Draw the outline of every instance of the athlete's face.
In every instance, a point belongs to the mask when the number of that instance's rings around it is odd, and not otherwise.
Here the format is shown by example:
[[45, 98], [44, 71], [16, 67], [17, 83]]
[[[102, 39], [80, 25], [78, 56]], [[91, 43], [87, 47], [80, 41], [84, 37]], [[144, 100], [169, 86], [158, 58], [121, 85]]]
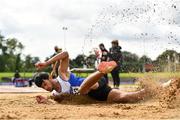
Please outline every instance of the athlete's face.
[[46, 90], [51, 92], [53, 90], [53, 86], [51, 82], [48, 80], [44, 80], [41, 87]]

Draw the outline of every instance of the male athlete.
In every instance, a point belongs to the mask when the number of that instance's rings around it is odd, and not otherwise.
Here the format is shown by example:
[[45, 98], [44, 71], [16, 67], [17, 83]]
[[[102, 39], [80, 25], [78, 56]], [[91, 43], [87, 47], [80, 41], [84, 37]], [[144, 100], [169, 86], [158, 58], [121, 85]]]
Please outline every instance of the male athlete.
[[[118, 89], [113, 89], [107, 85], [105, 80], [103, 76], [108, 73], [112, 71], [117, 65], [115, 61], [107, 62], [101, 62], [98, 67], [98, 71], [95, 72], [91, 74], [86, 78], [81, 78], [76, 76], [72, 73], [68, 71], [69, 61], [69, 56], [68, 52], [61, 52], [56, 55], [48, 60], [44, 62], [39, 62], [35, 64], [35, 66], [38, 70], [46, 67], [57, 61], [61, 62], [60, 63], [59, 70], [59, 75], [57, 78], [53, 79], [49, 77], [48, 73], [42, 72], [35, 75], [34, 80], [36, 85], [50, 92], [52, 92], [52, 94], [49, 98], [56, 100], [54, 101], [60, 102], [62, 99], [62, 94], [77, 94], [77, 92], [82, 95], [87, 95], [96, 100], [102, 101], [115, 102], [127, 103], [128, 102], [136, 102], [140, 100], [143, 100], [147, 95], [147, 90], [143, 89], [140, 90], [136, 92], [125, 92]], [[47, 102], [49, 97], [44, 97], [40, 95], [35, 97], [38, 103], [45, 103]], [[78, 91], [77, 87], [79, 87]]]

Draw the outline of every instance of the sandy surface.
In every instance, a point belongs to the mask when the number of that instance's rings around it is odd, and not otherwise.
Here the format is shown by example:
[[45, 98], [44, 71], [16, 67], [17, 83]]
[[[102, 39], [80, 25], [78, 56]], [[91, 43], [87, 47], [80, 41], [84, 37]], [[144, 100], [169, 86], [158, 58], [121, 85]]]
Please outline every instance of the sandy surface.
[[0, 93], [35, 93], [40, 92], [38, 93], [42, 92], [40, 93], [44, 92], [48, 92], [47, 91], [41, 88], [35, 87], [37, 86], [29, 87], [16, 87], [12, 85], [11, 86], [3, 85], [4, 86], [0, 86]]
[[[72, 96], [68, 98], [61, 103], [60, 104], [53, 101], [52, 101], [47, 104], [38, 104], [35, 100], [35, 96], [40, 94], [37, 94], [39, 93], [27, 93], [23, 94], [0, 94], [0, 119], [23, 119], [21, 120], [30, 119], [99, 119], [107, 120], [112, 119], [180, 119], [180, 99], [178, 98], [175, 103], [176, 103], [174, 107], [170, 108], [162, 108], [159, 104], [158, 99], [154, 99], [138, 102], [140, 103], [132, 104], [112, 104], [104, 102], [97, 102], [92, 100], [88, 100], [88, 98], [87, 97], [77, 96]], [[46, 93], [41, 93], [41, 94], [46, 95], [48, 94]]]
[[48, 93], [19, 93], [0, 93], [0, 118], [5, 120], [10, 119], [20, 119], [24, 120], [41, 119], [71, 119], [69, 120], [76, 119], [90, 119], [95, 120], [124, 119], [138, 120], [141, 119], [156, 119], [154, 120], [163, 119], [169, 119], [180, 120], [180, 96], [179, 91], [176, 87], [172, 86], [165, 91], [161, 92], [150, 86], [158, 93], [155, 98], [150, 98], [144, 101], [141, 101], [137, 103], [131, 104], [126, 104], [116, 103], [112, 104], [105, 102], [98, 102], [88, 98], [87, 96], [72, 96], [65, 97], [67, 98], [61, 102], [63, 103], [57, 103], [51, 100], [46, 104], [38, 104], [35, 99], [35, 95], [40, 95], [46, 96], [50, 94]]

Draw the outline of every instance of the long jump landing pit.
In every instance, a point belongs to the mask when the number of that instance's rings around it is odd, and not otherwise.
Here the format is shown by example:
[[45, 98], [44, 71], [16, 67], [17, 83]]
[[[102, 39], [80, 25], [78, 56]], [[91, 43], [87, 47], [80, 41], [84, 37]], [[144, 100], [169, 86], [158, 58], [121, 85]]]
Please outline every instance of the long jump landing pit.
[[12, 86], [7, 86], [9, 85], [5, 86], [0, 86], [0, 93], [33, 93], [42, 92], [46, 92], [46, 91], [40, 88], [36, 87], [17, 87], [10, 85]]
[[[61, 102], [63, 103], [57, 103], [51, 100], [46, 104], [38, 104], [35, 99], [35, 95], [41, 95], [46, 96], [50, 94], [42, 90], [34, 88], [28, 88], [15, 88], [16, 90], [27, 91], [22, 93], [18, 92], [8, 92], [8, 95], [6, 92], [0, 93], [0, 120], [6, 120], [10, 119], [17, 120], [39, 120], [50, 119], [57, 120], [64, 119], [73, 120], [75, 119], [80, 120], [84, 119], [95, 120], [108, 120], [113, 119], [113, 120], [117, 119], [128, 120], [146, 119], [151, 120], [151, 119], [158, 120], [158, 119], [179, 120], [180, 118], [180, 101], [179, 96], [174, 105], [174, 107], [170, 108], [162, 108], [159, 104], [159, 100], [151, 98], [151, 99], [132, 104], [126, 104], [118, 103], [120, 104], [115, 103], [111, 104], [106, 102], [98, 102], [84, 96], [70, 96]], [[33, 92], [31, 89], [37, 89]]]

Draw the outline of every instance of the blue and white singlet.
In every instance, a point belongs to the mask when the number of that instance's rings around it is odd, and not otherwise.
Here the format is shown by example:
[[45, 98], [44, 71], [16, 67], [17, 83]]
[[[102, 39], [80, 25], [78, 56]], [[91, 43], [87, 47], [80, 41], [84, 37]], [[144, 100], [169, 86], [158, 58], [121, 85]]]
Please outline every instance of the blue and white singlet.
[[64, 80], [59, 76], [56, 78], [57, 80], [61, 86], [61, 92], [60, 93], [55, 90], [52, 91], [52, 95], [55, 96], [60, 94], [61, 93], [77, 94], [78, 94], [78, 89], [80, 85], [81, 85], [85, 78], [81, 78], [76, 76], [72, 73], [70, 73], [70, 76], [68, 81], [66, 80]]

